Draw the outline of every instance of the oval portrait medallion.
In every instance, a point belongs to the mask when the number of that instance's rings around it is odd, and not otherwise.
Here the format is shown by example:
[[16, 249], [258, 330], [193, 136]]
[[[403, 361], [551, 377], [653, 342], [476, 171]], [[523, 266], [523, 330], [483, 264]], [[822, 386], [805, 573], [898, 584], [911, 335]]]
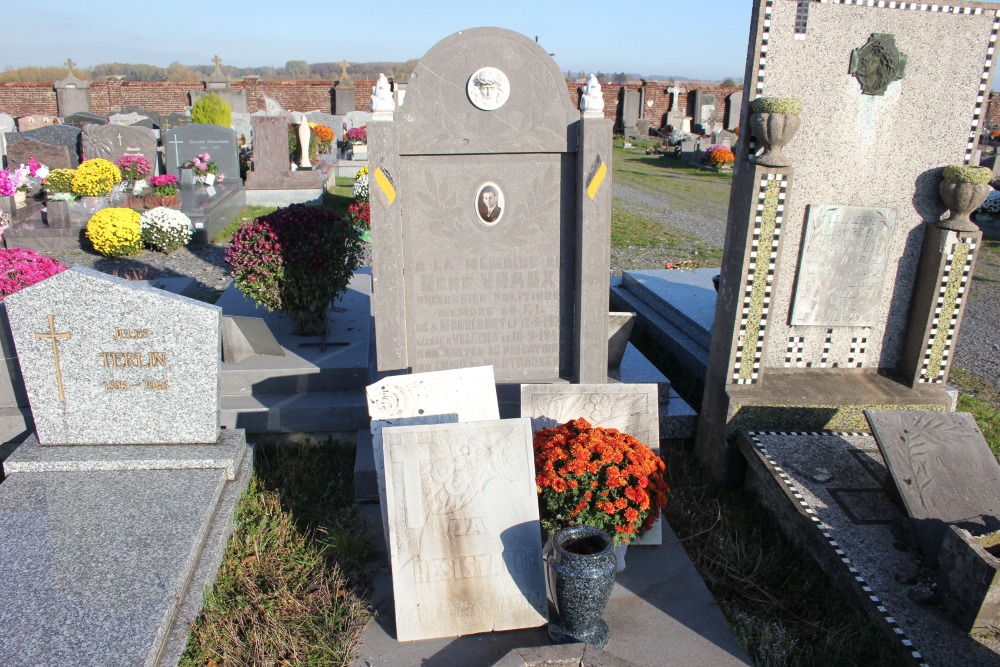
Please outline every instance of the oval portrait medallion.
[[497, 224], [502, 217], [505, 203], [503, 193], [499, 186], [496, 183], [487, 181], [480, 185], [476, 192], [475, 199], [475, 206], [477, 215], [481, 223], [487, 226], [493, 226]]

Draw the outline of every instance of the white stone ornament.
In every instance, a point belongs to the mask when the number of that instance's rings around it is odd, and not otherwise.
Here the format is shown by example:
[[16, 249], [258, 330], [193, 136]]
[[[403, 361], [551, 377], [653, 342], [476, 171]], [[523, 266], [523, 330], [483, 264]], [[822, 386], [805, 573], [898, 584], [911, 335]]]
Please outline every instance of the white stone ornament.
[[376, 83], [372, 90], [371, 101], [371, 109], [374, 119], [391, 119], [395, 106], [387, 77], [383, 74], [380, 74]]
[[308, 124], [308, 119], [304, 113], [300, 118], [298, 133], [301, 153], [300, 160], [300, 168], [305, 169], [311, 169], [311, 164], [309, 156], [309, 143], [311, 130]]
[[509, 97], [510, 85], [508, 78], [501, 70], [493, 67], [484, 67], [476, 71], [470, 78], [467, 85], [467, 93], [470, 100], [477, 108], [488, 111], [495, 110], [503, 106]]
[[583, 113], [583, 117], [603, 117], [604, 102], [601, 86], [594, 74], [590, 74], [588, 81], [583, 90], [583, 95], [580, 101], [580, 109]]

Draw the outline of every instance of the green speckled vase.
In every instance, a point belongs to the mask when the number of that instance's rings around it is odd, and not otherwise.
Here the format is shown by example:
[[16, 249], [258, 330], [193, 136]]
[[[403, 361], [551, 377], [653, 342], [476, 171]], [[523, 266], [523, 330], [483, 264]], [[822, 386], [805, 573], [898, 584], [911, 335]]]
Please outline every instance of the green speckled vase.
[[553, 538], [553, 552], [548, 562], [558, 616], [548, 624], [548, 633], [552, 643], [561, 644], [583, 642], [602, 648], [606, 646], [610, 638], [608, 625], [601, 617], [609, 601], [615, 580], [616, 560], [612, 538], [605, 531], [587, 526], [573, 526], [560, 529]]

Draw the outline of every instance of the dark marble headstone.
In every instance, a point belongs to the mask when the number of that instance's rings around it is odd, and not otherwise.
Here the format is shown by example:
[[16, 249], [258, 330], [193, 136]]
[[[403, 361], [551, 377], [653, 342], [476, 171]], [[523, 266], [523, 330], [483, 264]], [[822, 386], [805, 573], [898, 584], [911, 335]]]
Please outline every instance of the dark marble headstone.
[[108, 124], [108, 117], [90, 112], [79, 112], [63, 118], [64, 124], [76, 127], [82, 130], [84, 126], [89, 124], [104, 125]]
[[950, 526], [955, 525], [977, 536], [1000, 530], [1000, 467], [971, 415], [963, 412], [887, 411], [865, 410], [865, 415], [915, 529], [921, 550], [932, 563], [936, 561], [944, 537]]
[[151, 129], [135, 125], [129, 126], [107, 125], [102, 126], [90, 125], [83, 129], [81, 140], [83, 154], [89, 159], [94, 158], [102, 158], [116, 163], [118, 159], [125, 155], [144, 155], [154, 166], [157, 162], [157, 138]]
[[24, 139], [7, 147], [7, 162], [9, 166], [15, 167], [21, 164], [27, 164], [32, 157], [52, 169], [59, 168], [75, 168], [79, 163], [75, 153], [71, 153], [67, 146], [40, 142], [32, 139]]
[[188, 125], [192, 124], [192, 120], [190, 116], [186, 114], [174, 112], [164, 115], [159, 118], [159, 128], [164, 131], [170, 129], [184, 125]]
[[162, 144], [164, 149], [167, 172], [180, 177], [180, 168], [183, 163], [204, 152], [208, 152], [212, 160], [216, 162], [220, 170], [231, 183], [239, 183], [240, 175], [238, 159], [238, 139], [234, 130], [214, 125], [202, 124], [192, 124], [165, 131], [162, 136]]
[[78, 153], [80, 132], [79, 128], [67, 125], [53, 125], [16, 133], [8, 133], [7, 138], [8, 145], [12, 145], [22, 140], [30, 139], [44, 143], [66, 146], [74, 154]]

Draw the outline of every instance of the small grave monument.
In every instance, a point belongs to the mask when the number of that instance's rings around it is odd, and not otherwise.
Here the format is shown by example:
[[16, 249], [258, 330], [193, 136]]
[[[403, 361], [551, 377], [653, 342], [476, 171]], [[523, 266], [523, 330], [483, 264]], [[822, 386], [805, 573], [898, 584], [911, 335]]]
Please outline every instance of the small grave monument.
[[[972, 164], [994, 68], [995, 11], [973, 2], [944, 5], [881, 2], [872, 4], [767, 2], [755, 1], [745, 79], [749, 86], [738, 126], [750, 129], [754, 97], [776, 98], [756, 118], [762, 123], [775, 113], [785, 116], [787, 131], [779, 136], [741, 130], [738, 143], [725, 246], [696, 451], [721, 477], [734, 470], [732, 439], [737, 430], [860, 430], [864, 408], [945, 410], [951, 403], [944, 389], [982, 233], [947, 230], [938, 224], [946, 210], [938, 191], [945, 165]], [[933, 132], [910, 136], [912, 127], [934, 127]]]
[[19, 117], [17, 121], [18, 130], [22, 132], [56, 124], [58, 123], [58, 117], [41, 114], [36, 114]]
[[[221, 316], [218, 308], [148, 287], [140, 288], [124, 280], [84, 268], [72, 268], [4, 299], [40, 443], [44, 445], [187, 442], [194, 443], [214, 442], [218, 437], [218, 360], [221, 348]], [[100, 313], [103, 325], [96, 325], [95, 313]], [[146, 415], [141, 420], [127, 418], [136, 414]]]
[[139, 126], [99, 125], [88, 125], [83, 128], [81, 138], [82, 149], [87, 158], [102, 158], [115, 163], [124, 155], [140, 155], [149, 160], [154, 169], [158, 163], [157, 139], [153, 130]]
[[583, 118], [570, 102], [562, 73], [548, 54], [532, 40], [507, 30], [487, 28], [462, 31], [439, 42], [422, 58], [410, 80], [405, 105], [395, 111], [394, 120], [374, 118], [368, 126], [372, 219], [374, 296], [379, 370], [422, 372], [491, 364], [499, 382], [527, 382], [566, 379], [598, 383], [607, 381], [607, 345], [610, 201], [611, 122], [601, 118]]
[[180, 171], [183, 164], [200, 154], [207, 152], [217, 164], [220, 171], [231, 184], [240, 184], [240, 175], [238, 157], [238, 140], [234, 130], [214, 125], [202, 124], [191, 124], [182, 126], [163, 132], [162, 140], [167, 173], [175, 174], [180, 180]]

